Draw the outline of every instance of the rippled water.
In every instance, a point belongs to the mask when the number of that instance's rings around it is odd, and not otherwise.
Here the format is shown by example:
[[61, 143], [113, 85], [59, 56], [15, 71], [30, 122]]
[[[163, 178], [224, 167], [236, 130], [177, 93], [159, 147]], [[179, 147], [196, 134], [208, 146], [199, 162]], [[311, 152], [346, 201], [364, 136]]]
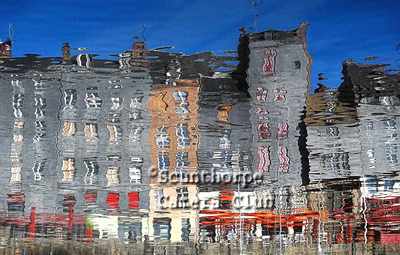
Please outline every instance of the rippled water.
[[400, 105], [396, 88], [399, 84], [399, 75], [384, 74], [382, 67], [345, 61], [343, 82], [337, 90], [330, 90], [322, 85], [312, 94], [310, 87], [311, 58], [307, 51], [304, 26], [293, 32], [270, 31], [265, 33], [242, 34], [238, 54], [215, 55], [210, 53], [187, 55], [158, 50], [147, 50], [143, 42], [136, 42], [133, 48], [113, 59], [99, 59], [85, 51], [73, 52], [68, 44], [64, 44], [62, 57], [42, 57], [31, 55], [19, 58], [3, 58], [0, 67], [0, 181], [3, 187], [0, 191], [0, 246], [2, 254], [134, 254], [326, 254], [398, 254], [400, 237], [399, 148]]

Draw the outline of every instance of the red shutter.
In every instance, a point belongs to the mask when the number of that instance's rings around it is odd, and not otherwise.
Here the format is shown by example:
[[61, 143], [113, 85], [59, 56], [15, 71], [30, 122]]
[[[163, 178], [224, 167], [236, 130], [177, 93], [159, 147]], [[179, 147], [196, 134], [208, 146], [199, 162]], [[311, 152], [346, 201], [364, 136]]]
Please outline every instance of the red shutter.
[[139, 196], [139, 192], [129, 192], [128, 195], [128, 207], [131, 209], [138, 209], [139, 207], [140, 198]]
[[115, 192], [109, 192], [107, 196], [106, 202], [110, 208], [115, 209], [119, 208], [119, 193]]

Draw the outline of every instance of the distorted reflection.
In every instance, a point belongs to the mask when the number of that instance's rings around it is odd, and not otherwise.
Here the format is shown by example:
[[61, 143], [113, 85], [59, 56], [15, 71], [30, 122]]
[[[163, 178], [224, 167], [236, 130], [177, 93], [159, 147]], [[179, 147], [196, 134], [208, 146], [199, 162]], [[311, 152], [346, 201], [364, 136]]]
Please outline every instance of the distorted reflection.
[[358, 254], [373, 254], [368, 250], [399, 252], [393, 246], [400, 241], [399, 223], [400, 181], [398, 176], [400, 149], [399, 131], [400, 123], [400, 75], [386, 72], [385, 65], [360, 64], [349, 60], [343, 63], [343, 81], [335, 91], [321, 83], [325, 78], [321, 73], [319, 86], [312, 93], [310, 81], [312, 61], [307, 49], [307, 26], [302, 24], [292, 32], [271, 30], [258, 33], [241, 31], [237, 57], [227, 54], [217, 56], [208, 52], [189, 55], [159, 50], [148, 50], [144, 41], [136, 40], [131, 49], [116, 55], [117, 59], [99, 59], [86, 48], [73, 49], [67, 42], [62, 47], [62, 56], [53, 58], [30, 55], [19, 58], [11, 58], [10, 44], [2, 58], [0, 78], [0, 181], [3, 186], [0, 193], [0, 248], [7, 247], [30, 254], [31, 244], [40, 244], [43, 249], [59, 249], [60, 240], [71, 243], [71, 249], [87, 249], [84, 254], [94, 254], [97, 249], [124, 255], [132, 247], [142, 254], [181, 254], [221, 252], [259, 254], [249, 252], [263, 250], [273, 253], [316, 251], [321, 254], [350, 249]]

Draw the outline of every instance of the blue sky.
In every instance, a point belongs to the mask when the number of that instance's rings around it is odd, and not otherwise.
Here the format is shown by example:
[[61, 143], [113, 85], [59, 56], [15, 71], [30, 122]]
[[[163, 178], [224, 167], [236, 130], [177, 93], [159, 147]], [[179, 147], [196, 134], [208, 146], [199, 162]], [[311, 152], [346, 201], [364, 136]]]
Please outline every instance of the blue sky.
[[[252, 27], [255, 10], [248, 0], [129, 0], [95, 0], [91, 1], [61, 0], [2, 0], [0, 10], [0, 39], [7, 36], [9, 22], [15, 25], [15, 36], [14, 55], [21, 56], [26, 53], [35, 53], [47, 56], [59, 56], [62, 42], [67, 41], [74, 47], [87, 47], [91, 52], [103, 55], [113, 54], [129, 48], [134, 37], [142, 35], [143, 26], [145, 26], [145, 39], [150, 48], [165, 45], [175, 45], [175, 50], [188, 53], [209, 50], [219, 52], [236, 48], [239, 26]], [[325, 83], [333, 88], [340, 83], [341, 64], [344, 59], [351, 58], [362, 62], [366, 56], [378, 56], [377, 62], [392, 63], [397, 69], [400, 65], [400, 51], [396, 51], [396, 47], [400, 42], [400, 0], [352, 0], [259, 0], [258, 11], [260, 15], [257, 24], [257, 30], [273, 29], [292, 29], [303, 21], [309, 22], [310, 26], [308, 35], [309, 51], [313, 59], [313, 81], [315, 85], [317, 73], [325, 73], [328, 79]]]

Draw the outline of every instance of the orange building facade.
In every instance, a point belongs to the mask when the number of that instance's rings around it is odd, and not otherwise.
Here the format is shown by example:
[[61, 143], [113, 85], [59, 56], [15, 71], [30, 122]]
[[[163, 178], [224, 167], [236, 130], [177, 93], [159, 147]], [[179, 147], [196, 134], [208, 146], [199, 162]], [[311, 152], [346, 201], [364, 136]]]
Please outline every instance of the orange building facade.
[[200, 85], [197, 80], [176, 80], [176, 86], [164, 85], [155, 85], [149, 98], [148, 108], [151, 115], [151, 125], [149, 133], [149, 143], [151, 147], [151, 167], [152, 175], [150, 179], [149, 230], [149, 236], [174, 242], [192, 240], [196, 238], [197, 228], [197, 210], [192, 208], [192, 203], [197, 200], [198, 189], [196, 183], [185, 181], [187, 176], [196, 172], [198, 167], [197, 154], [199, 140], [198, 129], [198, 100]]

